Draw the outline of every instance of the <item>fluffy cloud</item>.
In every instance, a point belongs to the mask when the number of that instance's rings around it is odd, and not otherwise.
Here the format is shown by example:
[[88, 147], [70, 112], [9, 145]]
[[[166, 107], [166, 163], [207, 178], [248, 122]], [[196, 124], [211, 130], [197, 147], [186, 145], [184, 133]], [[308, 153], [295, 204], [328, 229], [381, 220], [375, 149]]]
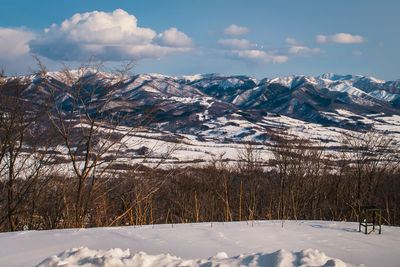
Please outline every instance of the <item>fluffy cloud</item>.
[[29, 54], [29, 46], [28, 44], [30, 40], [34, 39], [35, 35], [34, 34], [23, 29], [19, 29], [1, 28], [0, 26], [0, 60], [14, 60], [19, 57], [24, 57]]
[[347, 33], [339, 33], [332, 35], [328, 36], [324, 35], [317, 35], [316, 38], [316, 42], [321, 44], [326, 43], [348, 44], [359, 43], [363, 43], [365, 40], [362, 36], [358, 35], [354, 35]]
[[193, 41], [183, 33], [174, 28], [169, 29], [158, 35], [155, 31], [149, 28], [139, 27], [135, 16], [129, 14], [123, 10], [118, 9], [110, 13], [96, 11], [80, 14], [76, 14], [59, 25], [54, 24], [49, 28], [44, 31], [43, 35], [29, 43], [31, 51], [38, 54], [54, 60], [79, 61], [87, 59], [88, 57], [95, 56], [105, 60], [117, 61], [122, 60], [135, 60], [143, 58], [159, 58], [173, 52], [179, 52], [188, 51]]
[[34, 34], [22, 28], [17, 29], [5, 28], [0, 28], [0, 68], [4, 68], [10, 74], [14, 74], [24, 72], [29, 72], [31, 67], [35, 65], [33, 58], [30, 56], [29, 45], [28, 46], [29, 41], [35, 38]]
[[224, 29], [223, 32], [224, 35], [231, 35], [235, 36], [246, 35], [249, 31], [247, 27], [239, 26], [235, 24], [231, 24], [231, 25]]
[[243, 50], [251, 48], [253, 46], [248, 40], [244, 39], [221, 39], [223, 40], [219, 40], [218, 42], [221, 46], [225, 48], [232, 49]]
[[192, 45], [192, 41], [187, 35], [182, 32], [179, 31], [175, 28], [170, 28], [157, 36], [158, 42], [162, 45], [173, 47], [191, 47]]
[[283, 63], [287, 61], [288, 57], [286, 56], [278, 55], [268, 52], [261, 50], [254, 49], [250, 50], [241, 50], [231, 51], [231, 56], [234, 58], [247, 60], [256, 63]]

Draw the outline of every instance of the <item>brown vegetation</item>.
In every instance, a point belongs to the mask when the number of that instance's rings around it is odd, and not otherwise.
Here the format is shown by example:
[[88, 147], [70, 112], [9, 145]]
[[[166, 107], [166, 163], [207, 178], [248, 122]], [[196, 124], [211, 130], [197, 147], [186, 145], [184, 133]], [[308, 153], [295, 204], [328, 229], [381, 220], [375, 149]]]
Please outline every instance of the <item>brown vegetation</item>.
[[[220, 221], [260, 220], [269, 219], [322, 220], [357, 221], [360, 205], [373, 204], [383, 208], [383, 223], [390, 225], [399, 225], [400, 173], [397, 165], [377, 164], [371, 169], [372, 159], [363, 163], [357, 162], [356, 158], [334, 162], [323, 159], [322, 155], [323, 151], [314, 149], [294, 141], [277, 145], [271, 169], [266, 170], [260, 167], [255, 159], [248, 155], [249, 161], [241, 161], [236, 167], [230, 167], [220, 160], [216, 160], [203, 167], [161, 169], [133, 166], [129, 170], [114, 176], [105, 175], [100, 177], [91, 199], [85, 198], [84, 207], [85, 212], [80, 227], [87, 227]], [[17, 212], [14, 213], [14, 226], [6, 220], [2, 222], [1, 231], [32, 229], [49, 229], [75, 227], [76, 187], [74, 177], [57, 174], [44, 174], [37, 179], [38, 185], [25, 190]], [[7, 195], [8, 185], [7, 179], [2, 179], [0, 184], [2, 207], [6, 200], [2, 197]], [[30, 180], [21, 178], [14, 180], [14, 188], [26, 188]], [[84, 195], [90, 194], [91, 187], [84, 186]], [[7, 216], [7, 209], [2, 209], [2, 217]], [[244, 151], [255, 153], [247, 146]], [[90, 185], [90, 180], [85, 182]]]

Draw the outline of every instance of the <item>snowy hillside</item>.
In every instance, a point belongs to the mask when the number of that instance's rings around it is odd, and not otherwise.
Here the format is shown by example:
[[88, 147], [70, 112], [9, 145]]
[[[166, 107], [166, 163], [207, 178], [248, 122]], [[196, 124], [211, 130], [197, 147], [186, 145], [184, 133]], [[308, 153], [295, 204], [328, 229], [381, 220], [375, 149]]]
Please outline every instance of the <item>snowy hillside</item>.
[[398, 246], [400, 239], [399, 227], [383, 227], [381, 236], [375, 233], [368, 235], [358, 232], [358, 224], [349, 222], [307, 221], [250, 221], [248, 222], [162, 225], [135, 227], [124, 227], [21, 232], [0, 234], [0, 265], [9, 267], [18, 266], [51, 266], [216, 266], [341, 266], [362, 265], [373, 267], [397, 266], [400, 261]]

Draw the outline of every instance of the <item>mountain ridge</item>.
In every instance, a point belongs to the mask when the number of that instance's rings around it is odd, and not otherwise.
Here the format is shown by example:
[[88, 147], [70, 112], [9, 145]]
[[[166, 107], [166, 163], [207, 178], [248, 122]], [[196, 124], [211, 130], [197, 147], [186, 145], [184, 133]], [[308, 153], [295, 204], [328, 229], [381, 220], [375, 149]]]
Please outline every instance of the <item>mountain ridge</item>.
[[[245, 75], [201, 74], [190, 76], [172, 76], [157, 74], [137, 74], [125, 78], [111, 97], [107, 112], [121, 112], [127, 115], [124, 124], [130, 125], [148, 110], [156, 107], [150, 127], [159, 130], [165, 130], [175, 133], [192, 134], [200, 136], [211, 136], [218, 139], [221, 135], [240, 140], [245, 132], [255, 140], [270, 126], [264, 122], [277, 117], [294, 119], [302, 123], [315, 124], [324, 127], [337, 127], [342, 129], [370, 130], [383, 121], [382, 117], [400, 116], [400, 80], [385, 81], [363, 75], [342, 75], [327, 73], [315, 77], [302, 75], [293, 75], [275, 78], [264, 78], [259, 80]], [[87, 86], [100, 86], [104, 83], [117, 84], [119, 80], [111, 74], [91, 71], [86, 74], [93, 78]], [[72, 90], [79, 85], [73, 83], [67, 84], [59, 77], [61, 73], [48, 73], [49, 84], [55, 88], [68, 87]], [[60, 90], [57, 99], [68, 104], [71, 96]], [[89, 97], [101, 99], [101, 94], [96, 92]], [[239, 134], [228, 134], [234, 125]], [[32, 83], [41, 78], [32, 76]], [[387, 126], [391, 126], [391, 122], [383, 122]]]

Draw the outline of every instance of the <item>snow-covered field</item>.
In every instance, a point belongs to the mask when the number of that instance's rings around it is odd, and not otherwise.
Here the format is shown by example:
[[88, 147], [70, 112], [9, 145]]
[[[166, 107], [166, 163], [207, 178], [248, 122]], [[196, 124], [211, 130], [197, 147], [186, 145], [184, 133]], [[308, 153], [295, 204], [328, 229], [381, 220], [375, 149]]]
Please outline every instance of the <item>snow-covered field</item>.
[[[343, 140], [346, 135], [358, 137], [363, 135], [361, 133], [336, 127], [326, 127], [320, 124], [306, 122], [281, 115], [267, 115], [259, 123], [253, 123], [243, 120], [221, 117], [211, 120], [207, 124], [207, 129], [196, 133], [174, 133], [164, 130], [153, 130], [145, 128], [134, 129], [124, 126], [111, 130], [124, 136], [121, 142], [122, 146], [116, 145], [108, 152], [105, 157], [118, 155], [117, 163], [131, 165], [138, 163], [153, 167], [158, 166], [166, 168], [177, 166], [200, 166], [220, 159], [234, 166], [243, 154], [246, 148], [245, 142], [252, 142], [258, 159], [261, 163], [266, 164], [273, 156], [271, 144], [273, 143], [268, 134], [278, 133], [283, 129], [287, 129], [282, 133], [291, 138], [295, 137], [310, 141], [312, 146], [325, 148], [327, 158], [334, 159], [342, 155], [337, 149], [343, 145]], [[400, 145], [400, 116], [396, 115], [388, 116], [381, 114], [370, 114], [363, 117], [362, 122], [369, 125], [374, 125], [374, 131], [393, 141], [392, 145], [396, 148]], [[349, 111], [339, 109], [336, 113], [323, 112], [324, 114], [340, 121], [350, 120], [358, 115]], [[69, 162], [66, 148], [60, 145], [56, 148], [58, 162]], [[64, 171], [70, 171], [70, 164], [56, 164]], [[138, 150], [145, 148], [145, 152], [138, 154]], [[106, 135], [110, 133], [110, 128], [105, 128]], [[263, 134], [266, 140], [262, 140]]]
[[358, 232], [358, 224], [351, 222], [304, 221], [257, 221], [255, 222], [209, 223], [144, 226], [138, 227], [126, 227], [17, 232], [0, 234], [0, 266], [56, 266], [348, 266], [364, 264], [366, 266], [400, 266], [400, 227], [383, 227], [381, 236], [374, 233], [367, 235]]

